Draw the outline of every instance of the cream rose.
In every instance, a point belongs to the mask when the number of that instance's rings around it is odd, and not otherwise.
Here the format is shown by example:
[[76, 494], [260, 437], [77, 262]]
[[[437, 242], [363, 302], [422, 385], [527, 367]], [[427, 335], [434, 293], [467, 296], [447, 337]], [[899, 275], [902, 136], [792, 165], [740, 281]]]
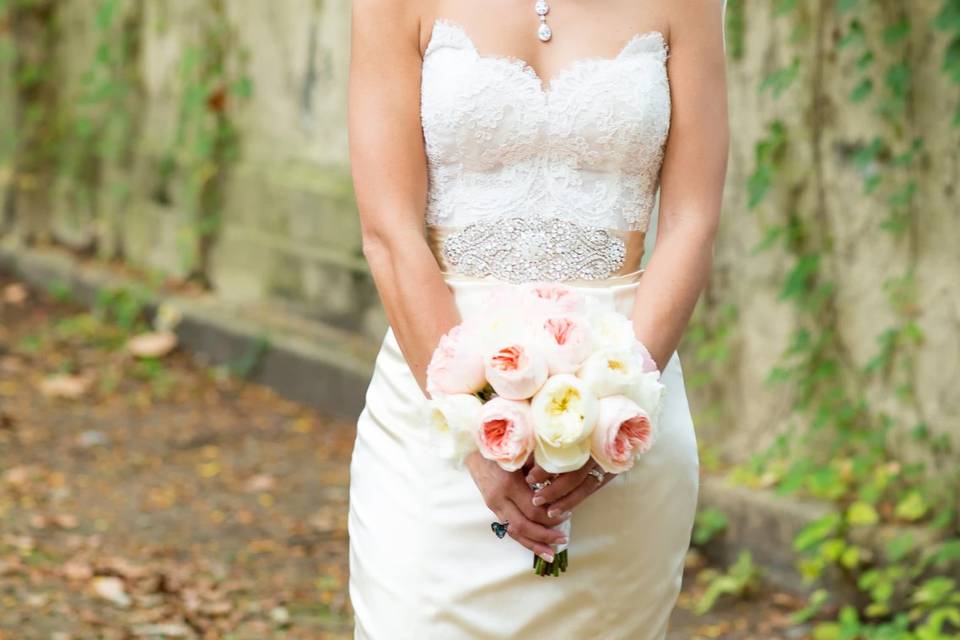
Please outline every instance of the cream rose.
[[550, 374], [567, 373], [574, 373], [590, 355], [592, 351], [592, 342], [589, 329], [581, 317], [572, 316], [555, 316], [546, 318], [543, 322], [539, 343], [545, 356]]
[[458, 324], [442, 336], [427, 368], [427, 391], [431, 394], [458, 394], [473, 393], [481, 389], [486, 383], [479, 332], [467, 328], [466, 324]]
[[479, 424], [479, 417], [483, 404], [477, 396], [471, 394], [439, 395], [434, 396], [429, 403], [429, 424], [433, 432], [432, 442], [442, 456], [454, 462], [455, 466], [462, 467], [464, 456], [477, 449], [476, 434]]
[[632, 320], [619, 312], [611, 310], [602, 310], [591, 313], [589, 320], [595, 346], [599, 348], [625, 349], [637, 342], [635, 331]]
[[660, 418], [665, 400], [666, 387], [660, 380], [660, 374], [657, 370], [650, 372], [642, 372], [624, 394], [638, 405], [647, 415], [651, 423], [655, 436], [658, 430]]
[[598, 405], [597, 400], [584, 381], [571, 374], [558, 374], [549, 378], [531, 402], [536, 438], [535, 460], [545, 470], [552, 473], [561, 473], [576, 470], [586, 462], [590, 455], [590, 437], [597, 418]]
[[646, 412], [632, 400], [623, 395], [613, 395], [600, 399], [598, 419], [591, 438], [591, 455], [607, 473], [620, 473], [630, 469], [639, 455], [647, 452], [653, 444], [655, 437], [653, 426]]
[[590, 356], [577, 371], [577, 376], [583, 380], [597, 397], [602, 397], [617, 394], [627, 395], [629, 390], [639, 383], [643, 373], [643, 363], [641, 355], [630, 347], [617, 349], [608, 348], [597, 351]]
[[514, 471], [522, 467], [534, 449], [535, 440], [530, 405], [524, 401], [509, 400], [501, 397], [494, 397], [482, 406], [478, 419], [479, 426], [476, 432], [476, 443], [481, 454], [484, 458], [494, 461], [504, 470]]
[[487, 356], [484, 361], [486, 378], [498, 396], [513, 400], [523, 400], [531, 397], [540, 389], [548, 375], [547, 362], [539, 351], [528, 344], [513, 342], [499, 347]]

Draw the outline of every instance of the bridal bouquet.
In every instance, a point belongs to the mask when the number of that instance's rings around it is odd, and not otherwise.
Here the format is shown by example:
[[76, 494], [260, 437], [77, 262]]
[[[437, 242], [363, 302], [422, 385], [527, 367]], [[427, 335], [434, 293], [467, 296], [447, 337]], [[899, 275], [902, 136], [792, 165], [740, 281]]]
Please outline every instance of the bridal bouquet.
[[[508, 472], [521, 469], [531, 458], [550, 474], [576, 471], [593, 458], [606, 472], [619, 473], [631, 468], [639, 456], [650, 450], [656, 440], [664, 390], [657, 367], [644, 345], [636, 339], [631, 319], [616, 311], [602, 308], [597, 301], [559, 284], [503, 285], [491, 292], [482, 313], [466, 319], [442, 337], [427, 369], [428, 410], [432, 444], [461, 469], [465, 456], [476, 450]], [[564, 544], [551, 563], [534, 555], [534, 569], [538, 575], [558, 575], [567, 568], [567, 552]], [[568, 532], [569, 519], [557, 526]]]

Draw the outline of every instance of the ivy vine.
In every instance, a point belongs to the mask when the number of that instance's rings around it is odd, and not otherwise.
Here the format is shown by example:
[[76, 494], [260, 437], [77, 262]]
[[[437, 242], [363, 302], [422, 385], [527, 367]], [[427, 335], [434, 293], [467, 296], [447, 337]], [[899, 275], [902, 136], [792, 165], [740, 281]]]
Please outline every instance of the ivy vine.
[[[789, 427], [768, 448], [734, 470], [733, 477], [747, 484], [769, 486], [781, 494], [799, 493], [827, 500], [837, 508], [799, 533], [794, 542], [802, 575], [813, 581], [829, 570], [846, 579], [858, 595], [852, 603], [842, 601], [818, 588], [795, 621], [813, 620], [816, 640], [934, 640], [960, 637], [960, 590], [955, 572], [960, 564], [960, 478], [950, 437], [930, 427], [916, 398], [915, 358], [924, 341], [917, 292], [916, 194], [926, 147], [913, 118], [916, 15], [901, 3], [859, 0], [817, 0], [818, 20], [811, 21], [811, 7], [792, 0], [774, 0], [774, 15], [793, 21], [793, 38], [817, 51], [812, 61], [794, 58], [762, 79], [758, 88], [776, 100], [790, 95], [801, 79], [809, 80], [812, 94], [808, 127], [795, 129], [781, 119], [772, 120], [755, 148], [754, 169], [747, 182], [748, 205], [765, 232], [756, 252], [780, 248], [791, 260], [778, 297], [794, 309], [797, 326], [769, 380], [790, 385], [794, 399]], [[904, 267], [884, 282], [893, 322], [877, 336], [877, 352], [864, 366], [854, 362], [841, 338], [831, 260], [834, 244], [821, 176], [798, 178], [785, 169], [796, 154], [812, 147], [818, 172], [823, 103], [822, 65], [831, 34], [825, 33], [826, 12], [833, 12], [843, 27], [837, 45], [842, 64], [850, 67], [848, 109], [869, 109], [882, 124], [875, 137], [853, 150], [852, 161], [861, 178], [865, 196], [886, 207], [877, 229], [889, 235]], [[944, 0], [931, 28], [948, 35], [942, 68], [952, 84], [960, 86], [960, 0]], [[905, 432], [922, 453], [909, 457], [893, 445], [895, 435]], [[897, 403], [894, 411], [867, 398], [871, 384]], [[731, 2], [727, 19], [742, 27], [743, 2]], [[780, 218], [766, 219], [764, 205], [774, 193]], [[881, 529], [900, 532], [876, 548]], [[797, 194], [811, 188], [815, 191], [812, 206]], [[742, 40], [732, 50], [742, 57]], [[953, 125], [960, 126], [959, 106]]]

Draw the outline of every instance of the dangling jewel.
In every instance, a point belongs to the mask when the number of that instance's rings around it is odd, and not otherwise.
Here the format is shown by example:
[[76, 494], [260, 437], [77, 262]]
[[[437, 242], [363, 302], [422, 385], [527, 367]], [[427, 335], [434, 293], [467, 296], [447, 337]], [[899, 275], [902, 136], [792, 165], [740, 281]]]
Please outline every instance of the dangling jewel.
[[535, 11], [539, 17], [540, 23], [538, 30], [538, 37], [543, 42], [548, 42], [552, 36], [552, 31], [546, 22], [546, 16], [549, 12], [549, 6], [546, 0], [537, 0], [535, 7]]

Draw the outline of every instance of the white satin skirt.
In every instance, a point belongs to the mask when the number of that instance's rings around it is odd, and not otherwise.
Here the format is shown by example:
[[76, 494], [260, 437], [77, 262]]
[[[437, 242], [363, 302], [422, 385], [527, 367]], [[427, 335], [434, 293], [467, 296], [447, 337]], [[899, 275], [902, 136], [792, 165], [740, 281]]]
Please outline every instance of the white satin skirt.
[[[494, 518], [467, 470], [459, 470], [430, 451], [422, 418], [425, 399], [399, 350], [393, 331], [386, 331], [360, 415], [350, 469], [349, 519], [349, 593], [355, 614], [355, 638], [380, 640], [423, 639], [439, 640], [523, 638], [663, 640], [678, 596], [697, 503], [699, 476], [697, 444], [678, 355], [674, 353], [661, 374], [666, 392], [660, 435], [654, 447], [628, 472], [621, 474], [572, 510], [568, 571], [557, 577], [538, 577], [532, 571], [532, 552], [510, 538], [498, 539], [489, 527]], [[636, 280], [616, 285], [577, 288], [628, 315], [634, 307]], [[448, 279], [462, 317], [483, 311], [481, 300], [489, 282]]]

